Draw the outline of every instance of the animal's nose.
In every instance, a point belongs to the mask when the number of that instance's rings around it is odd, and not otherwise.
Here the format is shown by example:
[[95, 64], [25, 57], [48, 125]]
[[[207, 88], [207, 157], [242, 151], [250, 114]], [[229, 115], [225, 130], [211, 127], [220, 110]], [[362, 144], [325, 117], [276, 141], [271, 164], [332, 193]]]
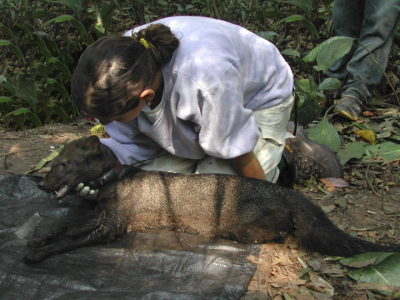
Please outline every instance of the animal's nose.
[[41, 180], [37, 185], [39, 189], [40, 189], [44, 190], [45, 188], [45, 184], [44, 180]]

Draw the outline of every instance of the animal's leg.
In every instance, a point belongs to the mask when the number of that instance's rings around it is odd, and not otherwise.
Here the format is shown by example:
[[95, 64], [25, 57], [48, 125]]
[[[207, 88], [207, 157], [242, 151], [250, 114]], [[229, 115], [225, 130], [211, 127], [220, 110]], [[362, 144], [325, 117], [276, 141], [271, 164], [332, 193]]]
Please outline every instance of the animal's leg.
[[111, 233], [113, 230], [112, 225], [105, 221], [104, 221], [94, 230], [88, 234], [77, 237], [65, 236], [61, 239], [47, 246], [40, 248], [36, 248], [30, 251], [25, 257], [27, 261], [34, 263], [38, 263], [48, 258], [48, 257], [75, 249], [83, 247], [96, 245], [105, 243], [114, 239], [115, 237]]
[[45, 234], [33, 238], [27, 243], [31, 247], [38, 248], [54, 242], [64, 237], [65, 235], [70, 236], [77, 236], [82, 234], [87, 233], [99, 227], [99, 218], [96, 217], [91, 219], [88, 221], [81, 218], [75, 218], [66, 220], [53, 229], [49, 232]]

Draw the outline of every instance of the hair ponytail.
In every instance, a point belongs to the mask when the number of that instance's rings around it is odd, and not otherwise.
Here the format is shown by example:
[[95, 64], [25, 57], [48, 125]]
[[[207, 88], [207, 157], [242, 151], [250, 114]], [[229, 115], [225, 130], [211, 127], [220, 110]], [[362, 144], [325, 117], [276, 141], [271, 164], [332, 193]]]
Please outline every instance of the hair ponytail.
[[152, 24], [129, 37], [125, 36], [108, 36], [101, 38], [88, 47], [80, 59], [72, 80], [71, 89], [72, 103], [80, 109], [97, 118], [108, 118], [123, 114], [137, 107], [141, 92], [152, 84], [158, 71], [171, 60], [174, 52], [179, 46], [179, 41], [167, 26], [160, 24]]
[[[143, 29], [138, 32], [133, 33], [132, 37], [138, 41], [144, 40], [145, 48], [151, 51], [157, 64], [160, 68], [171, 60], [173, 54], [179, 45], [179, 41], [176, 37], [171, 31], [170, 28], [162, 24], [152, 24], [147, 27]], [[147, 48], [145, 42], [149, 46]]]

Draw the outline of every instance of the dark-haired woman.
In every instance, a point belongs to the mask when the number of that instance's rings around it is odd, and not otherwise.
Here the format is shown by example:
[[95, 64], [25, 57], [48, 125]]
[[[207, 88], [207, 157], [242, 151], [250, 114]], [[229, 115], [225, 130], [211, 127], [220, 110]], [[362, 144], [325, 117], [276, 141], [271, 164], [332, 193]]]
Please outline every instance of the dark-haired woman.
[[[293, 102], [293, 75], [287, 63], [273, 44], [241, 27], [224, 21], [201, 17], [170, 17], [130, 30], [120, 37], [110, 36], [100, 39], [88, 48], [80, 59], [72, 83], [72, 101], [76, 106], [102, 123], [110, 137], [101, 141], [113, 150], [122, 164], [135, 164], [139, 162], [141, 168], [186, 173], [223, 173], [234, 174], [277, 182], [281, 172], [289, 163], [302, 161], [302, 169], [309, 171], [311, 175], [341, 177], [343, 172], [335, 156], [328, 148], [311, 141], [300, 131], [300, 137], [296, 139], [286, 130]], [[288, 160], [282, 159], [286, 139], [295, 141], [287, 155]], [[296, 171], [291, 168], [292, 172], [286, 173], [295, 178]]]

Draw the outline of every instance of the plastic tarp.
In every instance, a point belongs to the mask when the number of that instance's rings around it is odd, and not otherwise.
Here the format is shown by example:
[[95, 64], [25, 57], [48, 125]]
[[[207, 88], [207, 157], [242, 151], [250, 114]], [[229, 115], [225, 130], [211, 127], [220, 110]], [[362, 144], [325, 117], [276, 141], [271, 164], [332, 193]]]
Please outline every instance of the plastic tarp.
[[33, 236], [47, 232], [62, 220], [93, 212], [86, 202], [75, 195], [69, 195], [61, 201], [54, 200], [53, 196], [37, 188], [39, 177], [26, 175], [0, 176], [0, 299], [128, 299], [238, 299], [244, 294], [256, 268], [248, 259], [249, 255], [258, 257], [260, 249], [259, 245], [244, 245], [222, 239], [213, 240], [202, 237], [179, 233], [164, 231], [139, 233], [132, 232], [109, 244], [83, 248], [54, 256], [38, 264], [26, 264], [24, 257], [29, 250], [27, 243]]

